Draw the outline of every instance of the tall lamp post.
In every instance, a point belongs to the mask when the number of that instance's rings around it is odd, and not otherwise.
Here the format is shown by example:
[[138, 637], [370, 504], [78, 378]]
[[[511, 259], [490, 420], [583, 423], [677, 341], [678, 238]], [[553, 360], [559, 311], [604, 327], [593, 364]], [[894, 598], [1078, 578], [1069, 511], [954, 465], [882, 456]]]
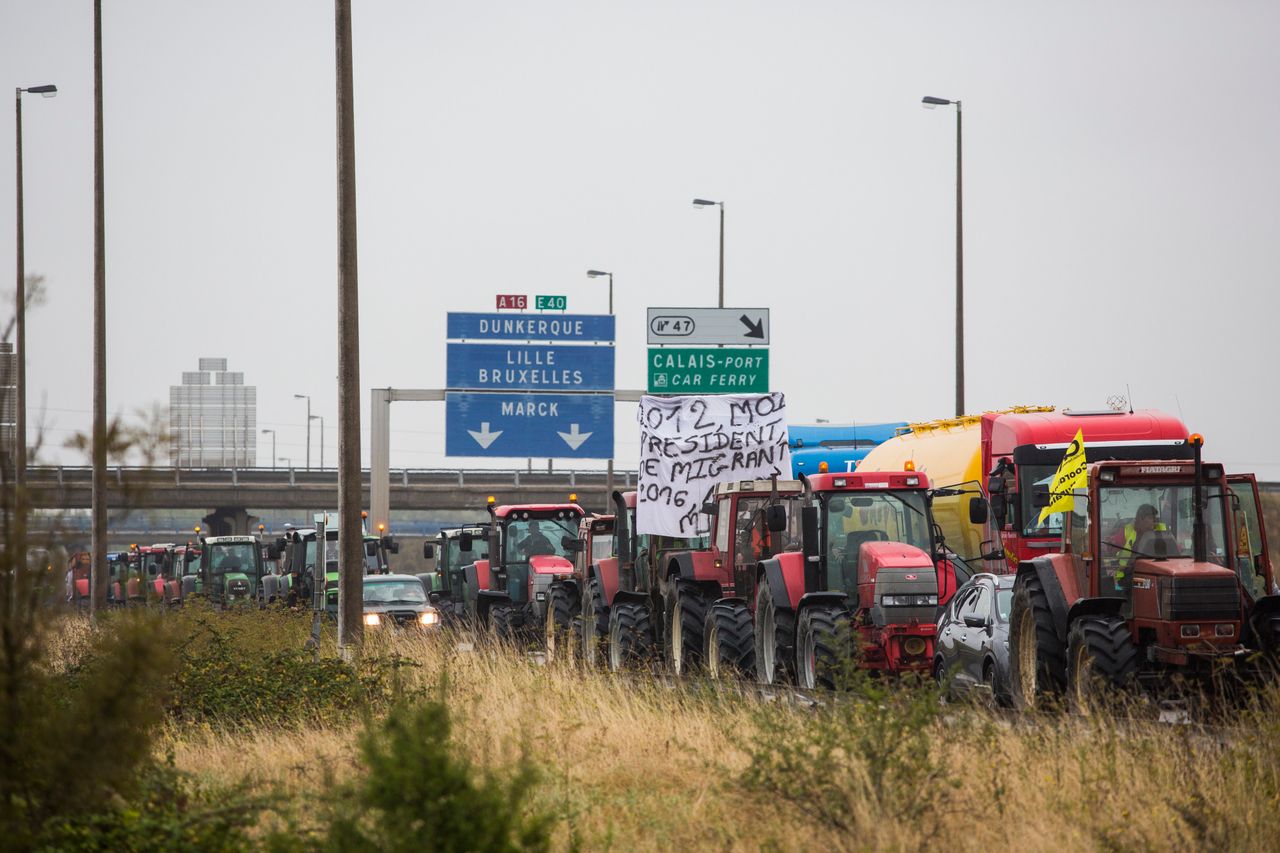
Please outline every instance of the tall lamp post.
[[[57, 87], [51, 84], [23, 88], [16, 88], [15, 100], [16, 118], [16, 193], [17, 214], [16, 225], [16, 262], [17, 270], [15, 316], [16, 330], [16, 393], [15, 480], [18, 490], [25, 488], [27, 469], [25, 339], [25, 273], [22, 109], [22, 94], [27, 93], [38, 94], [46, 98], [56, 97]], [[24, 525], [20, 520], [19, 529], [23, 529]]]
[[106, 606], [108, 579], [107, 548], [107, 519], [108, 499], [106, 481], [107, 442], [106, 407], [106, 316], [104, 142], [103, 135], [102, 14], [102, 0], [93, 0], [94, 26], [93, 38], [94, 68], [94, 276], [93, 299], [93, 398], [91, 515], [92, 545], [91, 585], [92, 589], [90, 613], [93, 618]]
[[609, 308], [608, 313], [613, 316], [613, 273], [596, 270], [588, 270], [586, 274], [589, 278], [594, 278], [607, 276], [609, 280]]
[[695, 198], [692, 202], [696, 209], [711, 206], [719, 206], [720, 212], [719, 257], [719, 292], [718, 307], [724, 308], [724, 202]]
[[275, 470], [277, 461], [276, 452], [276, 430], [272, 429], [263, 429], [262, 432], [264, 435], [269, 433], [272, 437], [272, 451], [271, 455], [272, 465], [272, 470]]
[[294, 399], [305, 399], [307, 406], [306, 439], [306, 470], [310, 471], [310, 427], [312, 418], [311, 411], [311, 403], [309, 395], [295, 394]]
[[324, 462], [324, 446], [325, 442], [324, 435], [324, 420], [323, 416], [315, 415], [309, 415], [309, 420], [318, 420], [320, 423], [320, 442], [321, 442], [319, 459], [320, 469], [323, 471], [325, 467]]
[[934, 109], [939, 106], [955, 105], [956, 109], [956, 305], [955, 317], [956, 327], [955, 335], [956, 357], [956, 417], [962, 417], [965, 411], [964, 400], [964, 358], [963, 281], [963, 225], [962, 182], [962, 112], [960, 99], [953, 101], [941, 98], [927, 96], [922, 99], [923, 106], [928, 109]]
[[[592, 269], [586, 273], [589, 278], [594, 278], [607, 276], [609, 281], [609, 314], [612, 316], [614, 312], [613, 303], [613, 274], [609, 272]], [[612, 457], [607, 461], [606, 495], [605, 506], [608, 507], [613, 491], [613, 481], [614, 461]]]

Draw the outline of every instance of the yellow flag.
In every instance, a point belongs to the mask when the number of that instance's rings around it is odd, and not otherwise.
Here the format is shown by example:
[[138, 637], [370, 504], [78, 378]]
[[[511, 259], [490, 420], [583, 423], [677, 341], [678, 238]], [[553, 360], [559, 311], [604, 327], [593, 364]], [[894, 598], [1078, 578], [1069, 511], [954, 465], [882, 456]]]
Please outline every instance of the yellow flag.
[[1042, 524], [1047, 516], [1056, 512], [1068, 512], [1074, 509], [1074, 489], [1087, 487], [1087, 464], [1082, 429], [1078, 429], [1077, 434], [1065, 452], [1064, 458], [1053, 477], [1049, 491], [1049, 504], [1042, 509], [1037, 523]]

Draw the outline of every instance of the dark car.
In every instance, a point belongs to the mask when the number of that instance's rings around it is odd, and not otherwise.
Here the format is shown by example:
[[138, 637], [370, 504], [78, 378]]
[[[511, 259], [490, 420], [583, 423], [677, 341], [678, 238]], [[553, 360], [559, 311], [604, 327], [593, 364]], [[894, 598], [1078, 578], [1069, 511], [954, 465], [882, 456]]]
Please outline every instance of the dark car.
[[430, 603], [421, 581], [414, 575], [390, 574], [386, 575], [365, 575], [363, 589], [363, 621], [367, 628], [391, 627], [412, 628], [433, 628], [439, 625], [440, 615]]
[[938, 618], [934, 671], [935, 677], [949, 692], [960, 693], [980, 690], [1004, 705], [1010, 700], [1009, 617], [1015, 575], [974, 574], [958, 591]]

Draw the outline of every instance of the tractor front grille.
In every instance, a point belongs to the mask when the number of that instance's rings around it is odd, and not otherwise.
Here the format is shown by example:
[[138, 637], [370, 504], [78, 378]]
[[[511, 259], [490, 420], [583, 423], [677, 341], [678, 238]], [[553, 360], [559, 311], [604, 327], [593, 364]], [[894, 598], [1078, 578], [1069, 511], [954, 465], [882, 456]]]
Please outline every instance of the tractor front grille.
[[1202, 621], [1236, 619], [1240, 616], [1240, 597], [1238, 583], [1234, 577], [1213, 577], [1207, 578], [1185, 577], [1163, 578], [1160, 583], [1161, 614], [1164, 619], [1176, 621]]

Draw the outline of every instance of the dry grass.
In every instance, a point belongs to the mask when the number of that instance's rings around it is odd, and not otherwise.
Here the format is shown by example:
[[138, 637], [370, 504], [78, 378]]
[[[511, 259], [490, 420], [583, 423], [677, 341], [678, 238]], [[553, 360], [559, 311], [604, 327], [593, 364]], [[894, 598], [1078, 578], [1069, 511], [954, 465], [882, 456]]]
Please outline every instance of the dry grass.
[[[501, 768], [525, 750], [545, 773], [534, 804], [558, 815], [557, 847], [579, 842], [584, 849], [913, 849], [1128, 850], [1275, 849], [1280, 826], [1280, 694], [1271, 690], [1266, 711], [1232, 728], [1207, 730], [1185, 726], [1065, 719], [1017, 720], [962, 706], [936, 722], [935, 750], [957, 785], [938, 806], [937, 829], [899, 822], [856, 801], [858, 835], [842, 835], [818, 825], [784, 802], [767, 800], [740, 783], [759, 729], [761, 706], [757, 699], [696, 686], [674, 689], [643, 678], [625, 679], [535, 663], [513, 650], [482, 647], [461, 651], [440, 637], [397, 642], [394, 650], [422, 664], [412, 677], [429, 690], [445, 672], [457, 747], [479, 764]], [[180, 767], [212, 781], [279, 788], [300, 798], [315, 791], [317, 782], [360, 773], [354, 749], [357, 728], [312, 727], [301, 721], [232, 732], [207, 729], [171, 731], [166, 741]], [[823, 711], [790, 705], [777, 711], [792, 718], [797, 728], [822, 724]]]

